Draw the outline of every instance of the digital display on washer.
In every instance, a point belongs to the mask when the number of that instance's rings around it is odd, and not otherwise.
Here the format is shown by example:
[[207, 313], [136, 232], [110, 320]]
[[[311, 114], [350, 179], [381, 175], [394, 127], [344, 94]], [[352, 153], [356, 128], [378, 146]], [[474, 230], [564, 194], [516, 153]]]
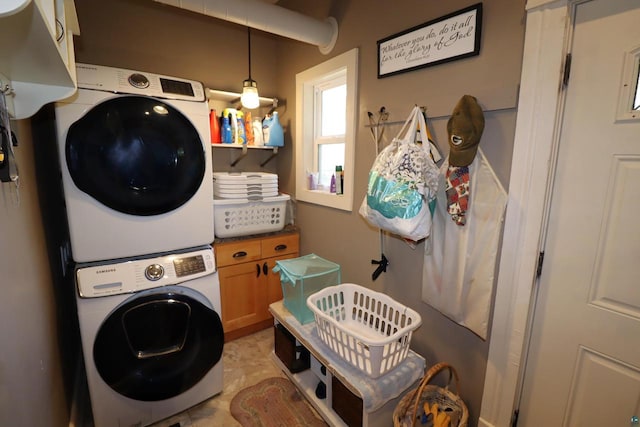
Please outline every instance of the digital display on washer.
[[193, 86], [190, 83], [162, 78], [160, 78], [161, 85], [163, 92], [181, 95], [190, 96], [194, 96]]
[[204, 260], [202, 255], [193, 256], [184, 258], [178, 258], [173, 261], [175, 271], [177, 276], [180, 277], [198, 273], [205, 272], [206, 270]]

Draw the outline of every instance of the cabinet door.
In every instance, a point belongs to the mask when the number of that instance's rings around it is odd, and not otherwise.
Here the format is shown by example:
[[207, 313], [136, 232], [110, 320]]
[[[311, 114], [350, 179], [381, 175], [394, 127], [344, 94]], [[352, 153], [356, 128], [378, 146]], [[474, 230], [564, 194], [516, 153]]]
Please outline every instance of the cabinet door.
[[265, 260], [263, 264], [267, 265], [266, 285], [266, 302], [263, 314], [263, 319], [268, 319], [272, 317], [268, 309], [269, 305], [274, 302], [282, 300], [283, 296], [280, 278], [280, 273], [275, 273], [271, 270], [275, 267], [277, 260], [296, 258], [298, 254], [295, 253], [272, 258]]
[[218, 268], [220, 283], [222, 307], [222, 321], [225, 334], [240, 328], [252, 325], [264, 319], [264, 302], [267, 297], [266, 280], [261, 262], [249, 262], [241, 264]]

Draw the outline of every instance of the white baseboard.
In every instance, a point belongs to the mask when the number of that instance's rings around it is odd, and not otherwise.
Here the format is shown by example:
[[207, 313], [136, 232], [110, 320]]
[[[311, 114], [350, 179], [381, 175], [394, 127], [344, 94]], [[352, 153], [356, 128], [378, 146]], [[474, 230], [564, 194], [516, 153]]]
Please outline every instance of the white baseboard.
[[478, 421], [478, 427], [496, 427], [495, 425], [489, 422], [481, 417]]

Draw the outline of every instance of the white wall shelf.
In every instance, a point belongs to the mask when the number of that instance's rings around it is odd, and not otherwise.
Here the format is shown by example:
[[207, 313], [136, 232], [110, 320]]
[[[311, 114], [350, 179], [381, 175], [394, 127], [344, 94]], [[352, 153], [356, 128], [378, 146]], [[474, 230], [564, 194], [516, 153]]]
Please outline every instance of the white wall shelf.
[[241, 144], [215, 143], [217, 144], [212, 144], [212, 148], [221, 149], [230, 149], [228, 148], [242, 149], [242, 153], [234, 160], [230, 164], [230, 166], [234, 166], [248, 154], [249, 149], [270, 150], [273, 152], [267, 159], [260, 163], [260, 166], [263, 167], [276, 156], [277, 156], [279, 147], [261, 146], [257, 146]]
[[[241, 95], [240, 93], [218, 90], [207, 88], [205, 91], [208, 99], [211, 105], [217, 101], [221, 102], [228, 105], [234, 105], [239, 109], [241, 108], [240, 103], [240, 99]], [[278, 106], [278, 98], [259, 97], [259, 101], [260, 103], [258, 108], [268, 107], [275, 108]]]
[[[208, 100], [210, 109], [214, 109], [219, 113], [225, 108], [231, 108], [242, 109], [240, 102], [241, 93], [239, 93], [206, 88], [205, 92]], [[268, 150], [272, 151], [271, 155], [260, 164], [261, 167], [265, 166], [267, 163], [277, 156], [279, 147], [250, 145], [243, 144], [214, 143], [211, 148], [241, 149], [242, 153], [234, 160], [230, 164], [231, 168], [235, 166], [249, 153], [249, 149]], [[272, 113], [278, 105], [279, 100], [277, 98], [259, 97], [260, 104], [258, 108], [250, 110], [253, 114], [265, 115]]]

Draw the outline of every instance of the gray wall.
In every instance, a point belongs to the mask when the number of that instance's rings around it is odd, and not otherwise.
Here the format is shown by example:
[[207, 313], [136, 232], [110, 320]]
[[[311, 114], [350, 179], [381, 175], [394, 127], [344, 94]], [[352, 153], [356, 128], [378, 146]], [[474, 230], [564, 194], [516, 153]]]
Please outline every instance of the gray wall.
[[[482, 42], [479, 56], [456, 61], [381, 79], [377, 78], [377, 40], [474, 4], [468, 1], [428, 2], [406, 0], [392, 4], [362, 0], [352, 0], [338, 10], [316, 5], [306, 13], [322, 17], [332, 14], [338, 19], [340, 30], [338, 41], [332, 53], [325, 57], [314, 47], [286, 40], [278, 44], [279, 60], [278, 87], [280, 95], [288, 100], [295, 100], [295, 74], [327, 59], [355, 47], [359, 47], [359, 90], [355, 169], [355, 195], [353, 212], [345, 212], [302, 202], [297, 203], [297, 221], [301, 229], [301, 252], [317, 254], [342, 265], [343, 281], [356, 283], [385, 293], [421, 313], [423, 324], [413, 335], [411, 348], [426, 357], [428, 366], [443, 360], [454, 365], [461, 376], [463, 397], [467, 403], [474, 425], [479, 415], [488, 350], [488, 343], [421, 301], [422, 271], [424, 243], [412, 249], [400, 239], [390, 236], [385, 237], [384, 253], [390, 260], [390, 268], [375, 281], [371, 280], [371, 259], [380, 259], [379, 231], [368, 226], [357, 211], [365, 193], [368, 172], [375, 158], [375, 149], [368, 127], [367, 111], [376, 112], [384, 105], [390, 113], [389, 121], [404, 121], [414, 104], [426, 107], [433, 136], [443, 152], [448, 152], [446, 122], [458, 99], [466, 93], [476, 96], [485, 113], [486, 126], [480, 145], [502, 183], [507, 188], [511, 161], [524, 34], [524, 1], [490, 0], [483, 2], [484, 13]], [[279, 159], [280, 182], [293, 194], [295, 186], [294, 151], [291, 136], [295, 134], [295, 111], [290, 107], [283, 116], [283, 123], [289, 124], [286, 156]], [[387, 127], [385, 131], [386, 143], [400, 130], [401, 124]], [[286, 1], [288, 7], [302, 6], [301, 1]]]
[[[141, 70], [201, 81], [205, 87], [239, 93], [242, 89], [242, 83], [248, 76], [247, 31], [245, 27], [148, 0], [118, 0], [106, 2], [76, 1], [82, 36], [76, 38], [76, 60], [80, 62]], [[258, 31], [252, 31], [251, 37], [252, 53], [252, 78], [257, 81], [261, 97], [277, 97], [276, 78], [278, 65], [274, 53], [278, 37]], [[240, 170], [259, 170], [262, 162], [268, 158], [269, 151], [254, 150], [233, 169], [230, 165], [239, 155], [236, 149], [218, 148], [213, 151], [214, 167], [215, 171]], [[268, 162], [263, 171], [275, 173], [277, 162]]]
[[69, 400], [66, 396], [62, 365], [61, 342], [58, 338], [56, 297], [50, 271], [37, 191], [30, 130], [28, 121], [22, 121], [14, 126], [21, 145], [15, 149], [20, 175], [20, 188], [18, 192], [12, 184], [0, 184], [0, 286], [2, 293], [2, 306], [0, 312], [0, 425], [6, 426], [67, 425]]
[[[337, 17], [341, 30], [335, 49], [325, 57], [314, 47], [257, 31], [252, 32], [252, 77], [258, 81], [261, 95], [281, 98], [279, 110], [286, 130], [286, 145], [265, 170], [279, 172], [281, 189], [295, 195], [293, 141], [295, 117], [295, 74], [351, 48], [360, 47], [359, 93], [355, 177], [356, 190], [354, 204], [357, 208], [364, 195], [367, 174], [376, 154], [366, 121], [366, 113], [386, 106], [392, 121], [403, 121], [414, 104], [425, 105], [436, 142], [446, 151], [446, 120], [457, 100], [466, 93], [476, 96], [485, 111], [487, 123], [481, 145], [502, 183], [508, 185], [516, 113], [515, 108], [522, 52], [524, 0], [485, 0], [481, 55], [384, 79], [376, 78], [376, 40], [473, 4], [457, 0], [427, 3], [416, 0], [403, 0], [395, 3], [365, 0], [320, 1], [282, 0], [277, 4], [323, 19], [329, 15]], [[0, 424], [15, 425], [67, 425], [70, 396], [64, 381], [61, 345], [56, 338], [56, 297], [47, 259], [36, 188], [28, 120], [16, 124], [21, 130], [21, 146], [17, 150], [22, 176], [20, 205], [12, 205], [7, 185], [2, 185], [0, 216], [2, 272], [8, 304], [0, 313]], [[75, 0], [82, 34], [76, 38], [76, 59], [83, 62], [143, 70], [199, 80], [210, 88], [240, 92], [242, 80], [247, 77], [246, 28], [146, 0], [113, 0], [109, 2]], [[487, 343], [421, 302], [422, 243], [414, 250], [393, 236], [385, 239], [385, 253], [391, 261], [389, 271], [372, 283], [370, 260], [379, 258], [379, 232], [367, 226], [355, 211], [350, 213], [299, 202], [297, 206], [297, 223], [301, 228], [302, 253], [314, 252], [342, 265], [343, 279], [382, 291], [419, 311], [424, 321], [413, 337], [412, 348], [426, 357], [428, 365], [443, 360], [454, 364], [462, 377], [463, 396], [470, 409], [474, 426], [479, 413], [488, 347]], [[228, 170], [236, 154], [229, 148], [214, 150], [214, 170]], [[268, 153], [254, 151], [237, 165], [239, 170], [255, 170]], [[386, 143], [400, 128], [391, 125], [385, 130]]]

